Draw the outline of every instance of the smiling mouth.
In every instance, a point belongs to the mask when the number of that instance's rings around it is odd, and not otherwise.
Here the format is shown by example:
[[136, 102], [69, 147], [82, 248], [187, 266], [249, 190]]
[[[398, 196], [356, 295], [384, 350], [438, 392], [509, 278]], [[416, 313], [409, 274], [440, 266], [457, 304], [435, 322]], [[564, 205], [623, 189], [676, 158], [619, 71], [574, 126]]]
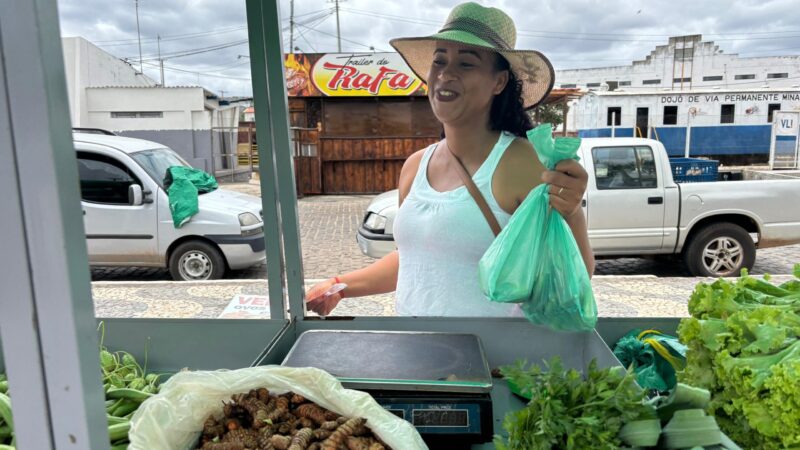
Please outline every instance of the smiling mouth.
[[451, 101], [457, 98], [460, 94], [454, 91], [445, 89], [437, 89], [436, 92], [436, 99], [440, 101]]

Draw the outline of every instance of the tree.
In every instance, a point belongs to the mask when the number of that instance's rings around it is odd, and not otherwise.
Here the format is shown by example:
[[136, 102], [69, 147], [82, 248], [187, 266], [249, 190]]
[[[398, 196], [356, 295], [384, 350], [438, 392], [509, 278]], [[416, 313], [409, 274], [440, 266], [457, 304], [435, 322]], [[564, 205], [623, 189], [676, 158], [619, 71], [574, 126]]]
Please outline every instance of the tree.
[[564, 105], [561, 103], [555, 103], [557, 104], [542, 105], [535, 107], [530, 111], [533, 121], [537, 123], [551, 123], [554, 129], [563, 123], [563, 109]]

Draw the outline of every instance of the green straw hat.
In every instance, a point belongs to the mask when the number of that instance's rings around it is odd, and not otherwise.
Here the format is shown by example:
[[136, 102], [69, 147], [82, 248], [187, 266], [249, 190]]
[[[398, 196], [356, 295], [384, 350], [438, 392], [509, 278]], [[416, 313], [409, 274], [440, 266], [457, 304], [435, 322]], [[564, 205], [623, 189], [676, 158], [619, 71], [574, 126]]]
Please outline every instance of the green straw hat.
[[522, 95], [525, 108], [533, 107], [545, 99], [553, 86], [555, 78], [553, 67], [549, 61], [542, 53], [532, 50], [514, 50], [516, 42], [516, 29], [512, 19], [500, 9], [482, 6], [476, 3], [468, 2], [456, 6], [451, 12], [445, 24], [439, 32], [430, 36], [392, 39], [390, 43], [400, 54], [418, 77], [427, 83], [426, 78], [431, 65], [437, 41], [448, 41], [486, 50], [493, 50], [503, 56], [509, 63], [513, 72], [522, 83]]

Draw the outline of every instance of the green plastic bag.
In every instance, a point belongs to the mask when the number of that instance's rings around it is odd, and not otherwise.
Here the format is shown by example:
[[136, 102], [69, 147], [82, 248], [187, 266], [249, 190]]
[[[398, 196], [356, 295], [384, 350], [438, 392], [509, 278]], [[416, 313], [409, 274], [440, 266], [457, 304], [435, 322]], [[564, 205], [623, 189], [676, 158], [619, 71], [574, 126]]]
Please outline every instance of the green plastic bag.
[[642, 388], [656, 390], [660, 392], [667, 392], [676, 386], [676, 371], [682, 370], [685, 366], [686, 360], [686, 346], [673, 336], [663, 334], [654, 330], [643, 330], [635, 329], [628, 333], [618, 341], [614, 348], [614, 355], [619, 359], [623, 366], [628, 367], [632, 365], [637, 377], [637, 382]]
[[165, 190], [168, 194], [170, 210], [172, 215], [174, 227], [180, 228], [199, 212], [198, 199], [199, 193], [206, 193], [218, 189], [218, 184], [213, 176], [201, 170], [183, 166], [173, 166], [167, 170], [164, 181]]
[[[534, 189], [519, 207], [508, 223], [480, 260], [479, 271], [481, 287], [491, 301], [519, 303], [526, 318], [534, 324], [544, 325], [557, 330], [585, 331], [593, 329], [597, 320], [597, 309], [588, 272], [570, 228], [560, 214], [549, 206], [548, 185], [542, 184]], [[577, 159], [580, 138], [560, 138], [553, 141], [551, 125], [544, 124], [528, 132], [528, 138], [533, 144], [542, 163], [551, 171], [560, 160]]]

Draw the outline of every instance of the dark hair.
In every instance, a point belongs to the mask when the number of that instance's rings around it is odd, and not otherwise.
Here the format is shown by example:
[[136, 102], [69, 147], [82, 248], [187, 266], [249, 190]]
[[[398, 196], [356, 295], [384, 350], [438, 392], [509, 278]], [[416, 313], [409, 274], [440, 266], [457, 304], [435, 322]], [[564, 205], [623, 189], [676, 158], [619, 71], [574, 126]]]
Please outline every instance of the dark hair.
[[522, 83], [510, 68], [508, 61], [505, 58], [498, 54], [496, 58], [495, 69], [497, 71], [507, 70], [509, 74], [508, 82], [503, 91], [494, 98], [491, 106], [490, 117], [490, 126], [493, 130], [502, 131], [506, 131], [520, 137], [526, 137], [526, 132], [534, 127], [533, 126], [529, 116], [525, 110], [522, 95]]

